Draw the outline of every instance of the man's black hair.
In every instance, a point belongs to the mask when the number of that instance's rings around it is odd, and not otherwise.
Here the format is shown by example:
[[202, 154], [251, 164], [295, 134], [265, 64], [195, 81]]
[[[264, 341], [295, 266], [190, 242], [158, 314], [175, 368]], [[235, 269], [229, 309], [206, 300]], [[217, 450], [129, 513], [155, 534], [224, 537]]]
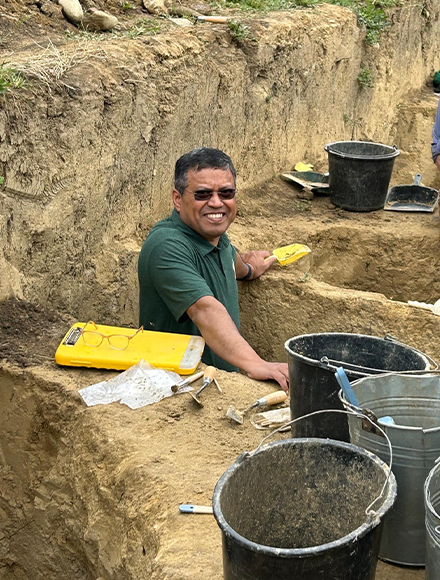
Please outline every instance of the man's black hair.
[[198, 147], [182, 155], [177, 161], [175, 167], [174, 186], [177, 191], [182, 195], [188, 184], [188, 171], [192, 170], [196, 172], [208, 168], [230, 170], [233, 176], [235, 184], [236, 178], [236, 172], [230, 157], [222, 151], [218, 149], [203, 147]]

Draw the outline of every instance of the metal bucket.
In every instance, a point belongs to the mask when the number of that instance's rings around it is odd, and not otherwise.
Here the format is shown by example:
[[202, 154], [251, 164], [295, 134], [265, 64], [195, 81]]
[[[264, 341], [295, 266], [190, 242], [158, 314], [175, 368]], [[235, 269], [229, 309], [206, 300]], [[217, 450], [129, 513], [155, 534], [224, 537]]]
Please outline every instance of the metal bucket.
[[437, 464], [430, 472], [426, 481], [424, 489], [425, 503], [426, 543], [426, 563], [425, 580], [437, 580], [440, 576], [440, 482], [440, 464]]
[[[440, 454], [440, 376], [405, 375], [396, 373], [364, 378], [353, 382], [351, 385], [362, 409], [369, 409], [378, 417], [392, 416], [396, 424], [383, 426], [390, 440], [393, 451], [393, 471], [396, 477], [398, 492], [396, 503], [386, 518], [380, 550], [380, 557], [394, 563], [415, 566], [425, 566], [425, 541], [424, 500], [423, 493], [424, 483], [436, 459]], [[351, 443], [366, 448], [386, 461], [389, 456], [387, 441], [367, 428], [360, 418], [349, 415], [348, 419]], [[347, 410], [359, 410], [347, 402], [340, 392], [341, 401]]]

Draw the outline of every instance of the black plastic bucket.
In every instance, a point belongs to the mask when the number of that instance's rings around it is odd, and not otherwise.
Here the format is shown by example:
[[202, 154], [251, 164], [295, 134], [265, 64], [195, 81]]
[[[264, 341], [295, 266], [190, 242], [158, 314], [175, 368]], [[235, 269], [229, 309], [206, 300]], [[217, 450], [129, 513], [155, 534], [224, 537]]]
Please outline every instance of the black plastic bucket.
[[[374, 580], [382, 529], [382, 519], [395, 501], [396, 485], [394, 476], [384, 462], [368, 451], [343, 442], [318, 439], [287, 439], [263, 447], [255, 452], [242, 454], [220, 479], [215, 487], [213, 499], [214, 515], [222, 532], [224, 580], [315, 580], [319, 578], [337, 580]], [[366, 515], [367, 508], [375, 511]]]
[[[390, 371], [425, 370], [430, 368], [429, 359], [420, 352], [402, 343], [386, 338], [381, 338], [365, 335], [342, 333], [320, 333], [296, 336], [286, 341], [285, 348], [288, 354], [291, 414], [293, 419], [321, 409], [344, 409], [338, 395], [340, 387], [334, 375], [336, 368], [342, 366], [350, 380]], [[297, 424], [292, 424], [292, 437], [316, 437], [336, 439], [350, 442], [347, 419], [345, 415], [321, 414], [304, 419]]]
[[330, 201], [335, 205], [344, 209], [354, 211], [371, 211], [380, 209], [384, 207], [395, 159], [401, 153], [397, 148], [377, 143], [357, 141], [348, 141], [346, 142], [336, 142], [325, 145], [325, 149], [328, 153]]

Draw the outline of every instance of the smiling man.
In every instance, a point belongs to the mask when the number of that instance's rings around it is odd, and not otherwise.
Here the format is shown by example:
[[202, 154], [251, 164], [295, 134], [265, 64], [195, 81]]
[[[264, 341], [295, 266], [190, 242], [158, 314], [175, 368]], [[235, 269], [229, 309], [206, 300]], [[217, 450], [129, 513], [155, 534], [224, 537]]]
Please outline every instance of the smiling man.
[[218, 149], [198, 148], [185, 154], [176, 161], [173, 195], [174, 209], [171, 216], [157, 223], [152, 229], [145, 242], [139, 257], [138, 269], [140, 288], [140, 323], [147, 329], [203, 336], [206, 345], [202, 361], [228, 371], [244, 370], [251, 378], [262, 380], [275, 379], [286, 391], [288, 386], [288, 369], [286, 363], [268, 362], [262, 359], [240, 334], [237, 280], [254, 280], [267, 271], [276, 259], [266, 251], [252, 251], [240, 256], [229, 240], [226, 231], [236, 216], [236, 173], [230, 157]]

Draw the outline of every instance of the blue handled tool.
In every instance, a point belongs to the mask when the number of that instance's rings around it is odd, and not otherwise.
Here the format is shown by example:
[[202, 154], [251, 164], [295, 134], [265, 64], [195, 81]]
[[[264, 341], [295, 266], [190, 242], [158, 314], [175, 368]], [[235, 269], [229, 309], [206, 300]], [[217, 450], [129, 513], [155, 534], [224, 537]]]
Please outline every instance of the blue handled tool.
[[[335, 373], [335, 376], [345, 396], [349, 403], [357, 407], [361, 407], [360, 406], [359, 402], [352, 388], [345, 372], [342, 367], [338, 367]], [[394, 419], [390, 416], [379, 417], [378, 422], [385, 425], [395, 425]]]
[[213, 510], [211, 506], [204, 506], [189, 504], [180, 504], [179, 507], [179, 511], [182, 513], [195, 513], [212, 514]]
[[356, 396], [354, 393], [346, 374], [342, 367], [338, 367], [335, 373], [335, 376], [343, 392], [349, 403], [357, 407], [360, 406]]

